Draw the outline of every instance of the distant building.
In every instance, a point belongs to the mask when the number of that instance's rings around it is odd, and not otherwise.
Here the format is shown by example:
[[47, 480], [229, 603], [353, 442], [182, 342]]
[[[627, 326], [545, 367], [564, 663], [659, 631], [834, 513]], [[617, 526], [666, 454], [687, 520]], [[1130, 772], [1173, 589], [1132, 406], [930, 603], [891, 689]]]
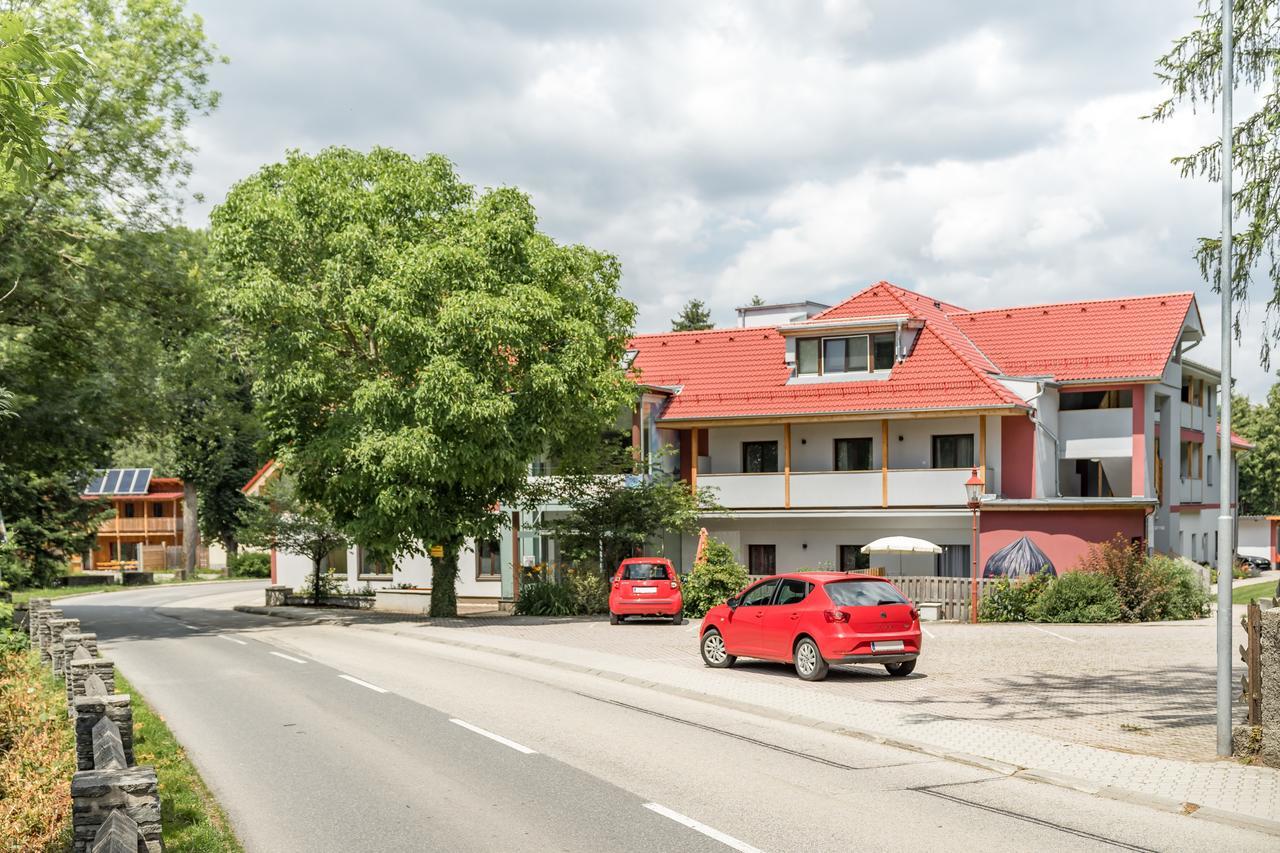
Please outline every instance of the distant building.
[[[73, 568], [126, 571], [178, 568], [182, 563], [181, 556], [184, 534], [182, 505], [184, 485], [180, 478], [155, 477], [151, 468], [97, 469], [82, 497], [87, 500], [109, 501], [116, 514], [100, 524], [96, 549], [83, 558], [73, 561]], [[207, 551], [199, 549], [197, 563], [207, 567]]]
[[804, 320], [832, 307], [826, 304], [810, 301], [741, 306], [737, 308], [738, 327], [754, 327], [775, 326]]

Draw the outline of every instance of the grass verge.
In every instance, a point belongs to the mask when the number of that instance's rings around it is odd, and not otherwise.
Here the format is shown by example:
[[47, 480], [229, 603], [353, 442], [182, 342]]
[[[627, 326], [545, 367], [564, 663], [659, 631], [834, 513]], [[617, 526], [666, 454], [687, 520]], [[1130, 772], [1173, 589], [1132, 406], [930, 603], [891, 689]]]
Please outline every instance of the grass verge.
[[60, 851], [68, 848], [71, 835], [70, 779], [75, 770], [74, 737], [66, 717], [65, 692], [17, 636], [0, 629], [0, 850]]
[[156, 768], [162, 807], [163, 840], [167, 853], [240, 853], [243, 849], [231, 829], [228, 819], [164, 721], [147, 703], [117, 669], [115, 674], [118, 692], [130, 693], [135, 727], [134, 740], [135, 761], [139, 765], [151, 765]]
[[1245, 585], [1233, 588], [1232, 595], [1232, 604], [1247, 604], [1256, 598], [1268, 600], [1277, 592], [1277, 582], [1273, 580], [1267, 580], [1258, 583]]

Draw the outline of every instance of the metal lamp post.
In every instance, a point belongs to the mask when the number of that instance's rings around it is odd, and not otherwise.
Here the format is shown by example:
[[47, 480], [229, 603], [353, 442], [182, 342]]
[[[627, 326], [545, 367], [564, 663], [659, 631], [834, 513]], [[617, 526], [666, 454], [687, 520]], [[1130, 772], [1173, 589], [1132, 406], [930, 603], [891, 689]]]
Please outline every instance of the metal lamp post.
[[964, 484], [966, 493], [967, 503], [972, 515], [972, 538], [971, 553], [972, 557], [971, 576], [971, 623], [978, 623], [978, 551], [979, 547], [978, 528], [978, 515], [980, 508], [981, 499], [984, 489], [984, 480], [979, 476], [977, 468], [973, 466], [970, 477]]

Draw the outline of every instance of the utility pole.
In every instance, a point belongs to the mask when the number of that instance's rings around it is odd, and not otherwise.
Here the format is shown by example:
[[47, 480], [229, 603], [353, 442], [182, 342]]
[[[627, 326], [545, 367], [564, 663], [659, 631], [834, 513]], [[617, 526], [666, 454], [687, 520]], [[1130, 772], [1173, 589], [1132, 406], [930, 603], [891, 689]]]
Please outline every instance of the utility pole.
[[1221, 342], [1221, 394], [1219, 442], [1220, 487], [1217, 560], [1218, 574], [1216, 714], [1217, 720], [1217, 754], [1224, 757], [1232, 755], [1232, 686], [1231, 682], [1233, 537], [1231, 421], [1232, 281], [1232, 164], [1233, 18], [1232, 0], [1222, 0], [1222, 236], [1220, 250]]

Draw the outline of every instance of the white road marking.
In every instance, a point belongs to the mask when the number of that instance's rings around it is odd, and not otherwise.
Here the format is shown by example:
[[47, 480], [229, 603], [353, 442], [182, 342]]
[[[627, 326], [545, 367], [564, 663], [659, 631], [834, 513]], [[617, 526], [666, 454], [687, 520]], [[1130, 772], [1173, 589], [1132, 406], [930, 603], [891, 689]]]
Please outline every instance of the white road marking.
[[274, 651], [270, 651], [269, 654], [294, 662], [300, 664], [306, 664], [305, 660], [282, 653]]
[[221, 634], [216, 636], [224, 640], [242, 645], [247, 645], [247, 642], [227, 635], [221, 635]]
[[921, 626], [923, 633], [931, 639], [936, 639], [936, 635], [927, 628]]
[[1033, 625], [1028, 625], [1033, 629], [1060, 639], [1073, 643], [1077, 643], [1078, 641], [1074, 639]]
[[656, 803], [644, 803], [645, 808], [688, 827], [742, 853], [763, 853], [759, 849], [737, 839], [711, 827]]
[[184, 623], [179, 623], [186, 629], [194, 631], [201, 630], [200, 628]]
[[450, 722], [509, 747], [524, 754], [536, 754], [536, 751], [506, 738], [478, 727], [459, 719], [451, 718]]
[[346, 674], [339, 674], [339, 677], [346, 680], [379, 693], [386, 693], [389, 692], [385, 689]]

